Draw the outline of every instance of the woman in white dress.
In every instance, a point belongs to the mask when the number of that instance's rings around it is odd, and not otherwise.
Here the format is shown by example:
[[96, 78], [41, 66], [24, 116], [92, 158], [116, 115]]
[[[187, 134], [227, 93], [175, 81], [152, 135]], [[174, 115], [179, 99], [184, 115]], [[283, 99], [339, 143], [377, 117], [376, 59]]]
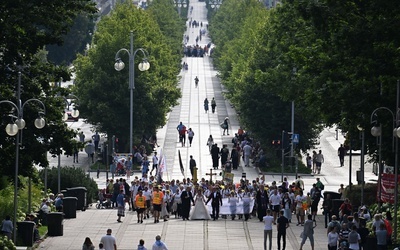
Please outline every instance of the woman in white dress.
[[170, 195], [170, 191], [168, 190], [163, 190], [164, 196], [162, 205], [161, 216], [164, 220], [164, 221], [168, 221], [169, 215], [167, 208], [168, 203], [169, 205]]
[[201, 189], [198, 189], [194, 201], [195, 199], [195, 206], [193, 207], [192, 208], [190, 212], [190, 220], [211, 220], [211, 218], [210, 213], [205, 205], [205, 198], [203, 194]]
[[179, 210], [181, 202], [181, 194], [179, 188], [177, 188], [175, 194], [172, 195], [173, 201], [172, 210], [172, 214], [176, 215], [175, 216], [175, 218], [179, 218], [180, 216], [180, 212]]

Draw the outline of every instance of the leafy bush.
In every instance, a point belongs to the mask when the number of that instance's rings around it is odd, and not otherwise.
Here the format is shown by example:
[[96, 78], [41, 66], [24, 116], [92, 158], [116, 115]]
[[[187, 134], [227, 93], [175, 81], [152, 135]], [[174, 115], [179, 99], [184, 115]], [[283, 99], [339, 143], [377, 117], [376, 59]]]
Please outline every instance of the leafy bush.
[[[28, 177], [24, 177], [20, 176], [19, 179], [18, 202], [17, 215], [17, 221], [23, 221], [25, 218], [25, 214], [38, 211], [40, 204], [42, 196], [41, 189], [42, 191], [42, 184], [38, 183], [31, 182], [31, 211], [28, 211], [28, 198], [29, 194], [28, 181]], [[10, 215], [14, 221], [13, 215], [14, 207], [14, 185], [11, 183], [9, 183], [6, 188], [0, 190], [0, 218], [5, 218], [6, 215]]]
[[16, 248], [13, 242], [6, 237], [4, 236], [0, 236], [0, 249], [16, 250]]
[[[345, 197], [349, 198], [350, 201], [352, 205], [356, 208], [361, 205], [361, 190], [362, 186], [360, 185], [353, 185], [350, 190], [349, 186], [346, 187], [344, 193]], [[366, 183], [364, 187], [364, 196], [363, 203], [367, 206], [369, 206], [377, 202], [376, 193], [377, 195], [377, 184], [370, 183]]]
[[[92, 179], [87, 176], [84, 170], [80, 168], [70, 167], [61, 167], [61, 177], [60, 190], [64, 190], [68, 188], [77, 187], [85, 187], [87, 190], [87, 204], [92, 203], [96, 198], [97, 200], [98, 188], [97, 183]], [[55, 195], [58, 190], [58, 168], [54, 167], [47, 170], [47, 186]], [[44, 181], [45, 170], [41, 170], [39, 173], [41, 181]]]

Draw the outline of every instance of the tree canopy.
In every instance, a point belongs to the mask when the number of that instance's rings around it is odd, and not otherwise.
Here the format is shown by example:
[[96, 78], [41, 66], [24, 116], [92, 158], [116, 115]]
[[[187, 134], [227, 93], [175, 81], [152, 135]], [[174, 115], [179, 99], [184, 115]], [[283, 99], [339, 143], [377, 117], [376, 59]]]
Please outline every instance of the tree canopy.
[[[23, 117], [26, 122], [26, 129], [21, 130], [22, 138], [20, 149], [19, 173], [23, 175], [31, 175], [33, 163], [48, 167], [47, 152], [54, 154], [61, 153], [61, 149], [65, 150], [67, 154], [72, 154], [74, 131], [69, 130], [62, 120], [62, 115], [65, 105], [65, 101], [61, 96], [69, 95], [67, 90], [55, 87], [53, 83], [63, 77], [65, 81], [69, 79], [69, 71], [64, 67], [58, 67], [46, 61], [46, 52], [39, 50], [47, 44], [53, 44], [62, 43], [62, 36], [68, 32], [73, 20], [80, 14], [93, 14], [96, 10], [92, 1], [58, 1], [52, 2], [34, 1], [14, 1], [6, 0], [0, 2], [0, 92], [1, 100], [8, 100], [15, 103], [18, 78], [18, 72], [21, 72], [21, 81], [22, 85], [21, 98], [22, 104], [33, 97], [40, 100], [46, 105], [46, 113], [44, 117], [47, 125], [41, 130], [36, 129], [33, 124], [41, 107], [32, 102], [26, 105], [23, 111]], [[7, 136], [4, 127], [14, 119], [8, 115], [17, 115], [10, 105], [3, 103], [0, 107], [2, 118], [0, 133], [0, 175], [10, 177], [14, 175], [15, 167], [15, 137]]]
[[[358, 144], [358, 124], [369, 132], [371, 112], [376, 108], [383, 106], [395, 111], [396, 91], [396, 82], [399, 77], [399, 46], [400, 40], [398, 36], [399, 14], [396, 1], [390, 0], [382, 4], [375, 1], [359, 1], [349, 0], [338, 2], [325, 0], [321, 1], [287, 0], [275, 9], [254, 8], [258, 3], [252, 0], [238, 2], [233, 0], [225, 0], [219, 10], [213, 15], [210, 26], [211, 35], [216, 45], [214, 56], [222, 81], [230, 91], [229, 96], [240, 111], [242, 119], [248, 128], [267, 141], [275, 139], [278, 131], [290, 129], [290, 110], [287, 103], [294, 100], [296, 109], [295, 124], [295, 132], [301, 134], [299, 148], [304, 150], [312, 146], [322, 125], [327, 126], [336, 125], [346, 132], [348, 141]], [[391, 115], [385, 111], [379, 111], [376, 122], [383, 124], [383, 140], [387, 142], [384, 159], [389, 163], [393, 163], [393, 155], [391, 151], [392, 121]], [[376, 153], [376, 141], [370, 134], [366, 132], [367, 147], [370, 153]], [[231, 24], [230, 29], [226, 29], [227, 23]], [[247, 114], [255, 111], [257, 115]]]
[[[177, 100], [180, 96], [180, 92], [177, 86], [178, 81], [177, 76], [180, 69], [180, 58], [171, 50], [171, 44], [176, 42], [167, 39], [152, 14], [142, 9], [137, 9], [132, 3], [124, 3], [116, 6], [109, 16], [103, 18], [98, 24], [91, 47], [86, 56], [80, 55], [75, 63], [77, 75], [74, 92], [80, 99], [80, 111], [88, 122], [96, 126], [98, 130], [109, 135], [115, 135], [120, 139], [120, 143], [125, 145], [129, 136], [129, 110], [130, 96], [128, 86], [129, 71], [128, 66], [128, 55], [124, 52], [120, 52], [120, 57], [126, 64], [126, 68], [118, 72], [114, 69], [115, 58], [116, 52], [123, 48], [130, 48], [130, 30], [134, 37], [133, 46], [134, 50], [140, 48], [147, 50], [149, 54], [148, 60], [151, 66], [149, 71], [142, 72], [136, 69], [143, 58], [142, 53], [138, 52], [135, 57], [135, 73], [134, 77], [135, 85], [134, 96], [133, 127], [134, 137], [137, 141], [144, 135], [148, 136], [154, 134], [157, 128], [164, 125], [166, 121], [166, 114], [172, 106], [177, 104]], [[179, 23], [175, 23], [177, 30], [181, 27]], [[129, 153], [129, 148], [124, 149]]]

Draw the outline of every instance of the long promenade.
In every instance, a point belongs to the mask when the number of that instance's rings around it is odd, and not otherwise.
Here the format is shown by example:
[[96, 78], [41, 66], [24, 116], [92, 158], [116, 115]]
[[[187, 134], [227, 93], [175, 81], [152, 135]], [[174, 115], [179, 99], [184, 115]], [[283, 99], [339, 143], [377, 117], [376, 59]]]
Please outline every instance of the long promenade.
[[[167, 245], [168, 249], [177, 250], [189, 250], [263, 249], [263, 223], [259, 222], [257, 218], [253, 218], [246, 222], [242, 220], [221, 219], [216, 221], [185, 221], [171, 217], [170, 221], [154, 224], [152, 218], [145, 220], [142, 225], [137, 223], [136, 213], [127, 211], [122, 223], [117, 222], [117, 211], [113, 209], [97, 209], [93, 206], [88, 208], [85, 212], [77, 211], [77, 218], [64, 220], [64, 236], [50, 237], [40, 244], [39, 249], [52, 249], [71, 250], [81, 249], [85, 237], [90, 237], [97, 249], [102, 236], [106, 234], [106, 229], [111, 228], [117, 240], [118, 249], [123, 250], [137, 249], [138, 239], [144, 239], [146, 248], [150, 249], [155, 240], [155, 235], [161, 235], [162, 239]], [[240, 126], [236, 114], [229, 101], [225, 100], [222, 94], [224, 90], [217, 77], [210, 58], [206, 57], [186, 57], [182, 60], [188, 64], [189, 70], [180, 72], [180, 87], [182, 91], [182, 97], [179, 101], [179, 105], [173, 108], [169, 114], [167, 124], [157, 132], [158, 142], [166, 158], [167, 170], [164, 174], [164, 180], [179, 179], [186, 177], [189, 172], [189, 156], [193, 155], [199, 169], [198, 177], [210, 178], [205, 173], [209, 173], [212, 163], [206, 144], [209, 135], [213, 135], [215, 142], [220, 146], [226, 144], [231, 147], [231, 137]], [[321, 138], [320, 148], [325, 155], [325, 163], [320, 177], [325, 184], [325, 190], [336, 191], [340, 183], [346, 184], [347, 168], [336, 167], [338, 159], [335, 153], [338, 146], [344, 139], [341, 135], [337, 141], [333, 130], [327, 128]], [[299, 249], [301, 232], [304, 228], [296, 225], [297, 220], [293, 214], [292, 222], [287, 230], [287, 241], [286, 250]], [[193, 130], [195, 134], [192, 146], [181, 147], [178, 138], [176, 128], [180, 121]], [[317, 217], [317, 225], [314, 236], [316, 250], [327, 248], [326, 230], [324, 226], [323, 217], [320, 213]], [[203, 29], [207, 24], [205, 2], [191, 1], [189, 7], [193, 6], [193, 11], [189, 18], [203, 23]], [[246, 173], [247, 179], [252, 180], [260, 175], [254, 167], [246, 168], [240, 166], [238, 170], [234, 171], [236, 183], [240, 180], [242, 173]], [[216, 113], [209, 112], [205, 113], [203, 103], [206, 96], [210, 102], [214, 96], [217, 103]], [[230, 136], [223, 136], [219, 125], [225, 117], [229, 117], [231, 125]], [[188, 45], [196, 45], [195, 40], [200, 28], [188, 28], [185, 34], [189, 36]], [[105, 174], [101, 173], [100, 178], [96, 178], [96, 173], [89, 173], [103, 189], [105, 185]], [[315, 181], [315, 176], [302, 176], [308, 191]], [[180, 149], [185, 170], [183, 176], [179, 168], [178, 151]], [[280, 174], [266, 176], [266, 181], [269, 185], [273, 180], [280, 181]], [[199, 43], [202, 47], [211, 41], [206, 34]], [[277, 249], [276, 228], [273, 229], [273, 249]], [[194, 80], [197, 75], [199, 79], [198, 89], [195, 87]], [[62, 157], [62, 163], [71, 162], [71, 158]], [[303, 249], [311, 249], [309, 240]], [[367, 179], [373, 180], [373, 175], [366, 175]], [[294, 181], [294, 177], [289, 175], [289, 182]], [[54, 158], [51, 165], [56, 165]], [[358, 166], [354, 166], [353, 173]]]

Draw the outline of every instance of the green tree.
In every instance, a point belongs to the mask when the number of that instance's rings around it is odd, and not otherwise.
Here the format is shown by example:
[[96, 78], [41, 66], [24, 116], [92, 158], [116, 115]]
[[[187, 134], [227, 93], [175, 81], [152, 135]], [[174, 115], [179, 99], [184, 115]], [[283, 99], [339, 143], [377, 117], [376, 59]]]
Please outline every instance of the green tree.
[[153, 0], [147, 10], [149, 11], [153, 18], [157, 23], [159, 27], [167, 42], [171, 48], [173, 55], [178, 58], [174, 60], [180, 61], [183, 54], [182, 45], [182, 40], [183, 34], [186, 28], [185, 20], [181, 19], [176, 11], [172, 1], [158, 0]]
[[[172, 106], [177, 104], [177, 99], [181, 96], [177, 84], [178, 80], [176, 76], [180, 69], [178, 59], [173, 53], [165, 37], [162, 33], [158, 25], [149, 13], [138, 9], [131, 3], [117, 5], [113, 12], [99, 22], [91, 48], [86, 56], [79, 56], [76, 62], [77, 77], [74, 91], [80, 99], [80, 110], [89, 123], [94, 124], [99, 131], [105, 132], [109, 135], [115, 134], [125, 146], [129, 135], [129, 109], [130, 97], [128, 87], [128, 67], [119, 72], [114, 70], [115, 54], [120, 48], [130, 48], [129, 30], [134, 33], [134, 48], [145, 48], [149, 53], [149, 61], [151, 66], [149, 71], [142, 72], [135, 69], [134, 112], [134, 122], [133, 126], [134, 136], [137, 142], [144, 134], [149, 135], [154, 134], [156, 129], [166, 123], [166, 114]], [[135, 58], [135, 68], [143, 58], [140, 51]], [[120, 56], [128, 65], [128, 55], [123, 51]]]
[[85, 15], [81, 14], [76, 17], [72, 26], [68, 33], [63, 36], [63, 41], [62, 45], [51, 45], [45, 46], [48, 52], [48, 60], [58, 65], [64, 64], [65, 65], [69, 65], [75, 60], [78, 53], [82, 53], [86, 50], [86, 45], [90, 43], [91, 39], [91, 34], [93, 33], [94, 25], [93, 15]]

